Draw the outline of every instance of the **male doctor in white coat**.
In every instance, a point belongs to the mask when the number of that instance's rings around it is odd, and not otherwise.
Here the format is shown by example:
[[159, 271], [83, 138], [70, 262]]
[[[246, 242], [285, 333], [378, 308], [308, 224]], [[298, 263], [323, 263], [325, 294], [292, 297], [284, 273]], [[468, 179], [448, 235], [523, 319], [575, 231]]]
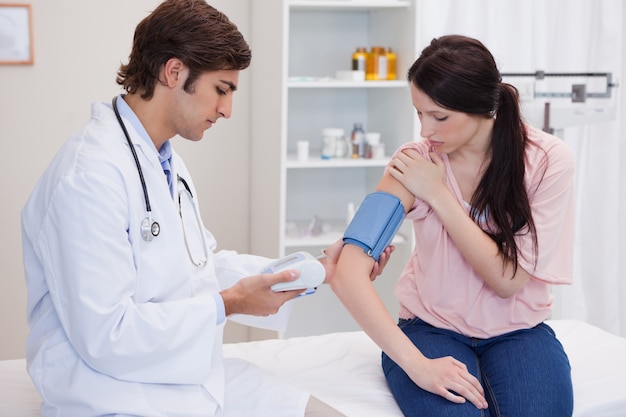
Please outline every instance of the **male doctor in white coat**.
[[[43, 175], [22, 211], [23, 253], [28, 291], [28, 317], [30, 332], [27, 341], [28, 370], [42, 398], [42, 416], [100, 416], [183, 417], [206, 416], [335, 416], [341, 413], [246, 362], [222, 358], [222, 324], [230, 314], [280, 317], [280, 307], [301, 291], [273, 292], [270, 285], [298, 278], [294, 271], [257, 275], [269, 259], [227, 251], [214, 252], [217, 244], [200, 220], [194, 184], [181, 158], [172, 149], [170, 139], [177, 135], [196, 142], [220, 118], [229, 118], [240, 71], [248, 67], [252, 55], [242, 35], [227, 17], [201, 0], [166, 0], [137, 26], [129, 62], [119, 68], [117, 82], [127, 91], [112, 102], [94, 104], [89, 122], [65, 143]], [[341, 246], [339, 242], [326, 250], [326, 282], [330, 281]], [[392, 248], [388, 248], [371, 275], [373, 280], [384, 267]]]

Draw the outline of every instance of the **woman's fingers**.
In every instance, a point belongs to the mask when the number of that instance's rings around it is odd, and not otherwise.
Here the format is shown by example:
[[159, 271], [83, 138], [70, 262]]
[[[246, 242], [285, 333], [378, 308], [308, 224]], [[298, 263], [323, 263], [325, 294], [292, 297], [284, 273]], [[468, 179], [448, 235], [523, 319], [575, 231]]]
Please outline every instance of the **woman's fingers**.
[[435, 367], [432, 369], [434, 381], [433, 392], [454, 403], [463, 403], [468, 400], [475, 406], [480, 409], [487, 409], [487, 404], [482, 386], [476, 377], [469, 373], [465, 364], [451, 357], [445, 357], [434, 360], [431, 364]]

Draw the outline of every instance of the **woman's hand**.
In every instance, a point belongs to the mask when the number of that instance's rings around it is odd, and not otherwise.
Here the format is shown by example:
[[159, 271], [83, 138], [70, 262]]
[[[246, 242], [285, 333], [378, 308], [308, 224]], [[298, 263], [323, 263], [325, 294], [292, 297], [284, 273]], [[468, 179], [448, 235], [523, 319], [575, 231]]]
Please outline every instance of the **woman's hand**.
[[384, 251], [381, 254], [378, 261], [374, 263], [370, 276], [370, 280], [373, 281], [380, 275], [381, 275], [387, 264], [391, 256], [391, 253], [395, 250], [395, 246], [391, 245], [386, 247]]
[[446, 185], [446, 172], [444, 163], [440, 156], [434, 152], [430, 152], [431, 162], [414, 149], [405, 149], [392, 158], [390, 164], [392, 169], [388, 170], [389, 174], [399, 182], [416, 197], [428, 202], [431, 196], [435, 196], [438, 191]]
[[[325, 266], [326, 274], [325, 283], [330, 284], [333, 278], [339, 256], [343, 248], [343, 240], [341, 239], [322, 251], [324, 252], [325, 257], [319, 260]], [[374, 262], [370, 276], [370, 280], [373, 281], [383, 272], [391, 256], [391, 254], [396, 248], [391, 245], [386, 247], [384, 251], [381, 254], [378, 262]]]
[[430, 359], [424, 358], [425, 360], [420, 367], [413, 370], [405, 370], [411, 379], [420, 387], [425, 390], [438, 395], [454, 403], [462, 403], [469, 401], [480, 409], [487, 409], [487, 402], [484, 396], [484, 391], [478, 379], [468, 372], [466, 365], [451, 356], [435, 359]]

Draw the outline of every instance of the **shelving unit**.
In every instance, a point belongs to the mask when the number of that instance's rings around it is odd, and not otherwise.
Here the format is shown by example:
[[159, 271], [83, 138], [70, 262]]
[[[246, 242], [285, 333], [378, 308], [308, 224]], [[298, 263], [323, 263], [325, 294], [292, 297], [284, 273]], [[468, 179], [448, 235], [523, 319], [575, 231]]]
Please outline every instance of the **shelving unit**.
[[[373, 191], [381, 177], [388, 159], [321, 159], [322, 130], [327, 127], [340, 127], [349, 135], [354, 123], [362, 123], [366, 131], [380, 132], [388, 155], [401, 144], [418, 137], [416, 112], [411, 105], [409, 87], [403, 76], [415, 57], [416, 45], [416, 14], [414, 0], [266, 0], [252, 3], [252, 32], [250, 38], [253, 55], [251, 70], [252, 96], [251, 210], [251, 252], [275, 258], [301, 249], [315, 254], [341, 237], [347, 223], [347, 210], [349, 202], [357, 206], [368, 193]], [[351, 70], [351, 55], [357, 47], [379, 46], [392, 47], [396, 53], [398, 80], [352, 82], [333, 79], [337, 70]], [[311, 334], [344, 329], [324, 323], [317, 329], [305, 316], [319, 314], [319, 306], [338, 303], [332, 294], [325, 296], [319, 293], [298, 301], [295, 311], [310, 303], [311, 311], [294, 312], [297, 331], [290, 331], [288, 335]], [[408, 255], [410, 231], [403, 227], [394, 242], [398, 248], [384, 276], [397, 277]], [[295, 156], [296, 142], [303, 140], [310, 142], [310, 157], [306, 162], [298, 161]], [[335, 322], [344, 309], [338, 305], [328, 318]], [[396, 282], [390, 280], [383, 284], [393, 304], [391, 289]], [[282, 23], [269, 26], [264, 22], [278, 20]], [[312, 232], [308, 227], [313, 221], [317, 226]]]

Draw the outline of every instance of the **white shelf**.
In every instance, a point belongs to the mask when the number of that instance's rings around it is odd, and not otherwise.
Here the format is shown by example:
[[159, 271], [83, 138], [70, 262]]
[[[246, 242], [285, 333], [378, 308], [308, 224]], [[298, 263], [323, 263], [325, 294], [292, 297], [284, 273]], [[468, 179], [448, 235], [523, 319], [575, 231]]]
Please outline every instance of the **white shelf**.
[[367, 159], [361, 158], [357, 159], [341, 158], [322, 159], [319, 155], [313, 154], [307, 161], [299, 161], [295, 155], [287, 155], [286, 168], [291, 169], [306, 169], [319, 168], [323, 169], [328, 168], [346, 168], [369, 167], [385, 167], [389, 161], [389, 158], [379, 159]]
[[[348, 207], [359, 204], [367, 194], [375, 190], [390, 157], [377, 159], [321, 158], [323, 129], [330, 126], [342, 128], [348, 136], [355, 123], [362, 123], [365, 131], [380, 133], [388, 155], [402, 144], [415, 139], [419, 133], [416, 114], [412, 107], [408, 81], [403, 77], [415, 58], [416, 48], [417, 0], [259, 0], [251, 2], [251, 45], [256, 57], [252, 79], [252, 121], [250, 204], [254, 207], [250, 217], [250, 253], [276, 258], [299, 249], [314, 253], [338, 241], [345, 230]], [[312, 322], [324, 332], [341, 331], [358, 328], [332, 292], [319, 291], [316, 296], [295, 303], [286, 337], [304, 332], [310, 334]], [[335, 78], [337, 71], [351, 68], [351, 54], [359, 47], [378, 46], [392, 47], [397, 57], [396, 80], [370, 81], [340, 81]], [[397, 308], [392, 288], [410, 256], [413, 233], [410, 222], [405, 222], [393, 240], [396, 250], [385, 269], [384, 276], [377, 279], [379, 289], [385, 295], [384, 302], [391, 310]], [[298, 141], [309, 141], [309, 160], [298, 161], [295, 154]], [[325, 309], [334, 319], [320, 324], [317, 319], [320, 308]], [[281, 21], [271, 25], [265, 23], [280, 16]]]
[[410, 1], [398, 0], [293, 0], [289, 2], [290, 8], [296, 10], [318, 10], [322, 9], [345, 10], [366, 10], [378, 8], [405, 8], [410, 7]]
[[400, 80], [378, 81], [343, 81], [330, 78], [323, 78], [302, 76], [300, 77], [291, 77], [287, 83], [287, 88], [369, 88], [408, 88], [409, 86], [407, 81]]
[[[252, 128], [258, 138], [253, 140], [251, 170], [251, 203], [256, 207], [251, 216], [251, 250], [266, 256], [283, 256], [289, 239], [285, 227], [287, 219], [336, 218], [343, 214], [348, 203], [357, 203], [376, 187], [390, 158], [364, 159], [341, 158], [321, 159], [322, 130], [329, 126], [342, 128], [348, 136], [354, 124], [361, 123], [366, 131], [379, 133], [388, 156], [403, 143], [414, 140], [417, 134], [416, 115], [410, 103], [409, 83], [403, 76], [415, 57], [416, 45], [416, 0], [265, 0], [252, 3], [252, 47], [262, 59], [255, 61], [254, 78], [261, 81], [253, 83], [255, 113], [252, 122]], [[349, 69], [351, 56], [356, 47], [370, 47], [375, 45], [392, 47], [397, 56], [396, 80], [379, 80], [350, 81], [335, 79], [335, 72]], [[296, 141], [308, 141], [311, 147], [308, 161], [299, 161], [295, 156]], [[281, 15], [281, 23], [269, 27], [261, 23], [266, 17]], [[317, 239], [312, 239], [311, 244], [318, 246]], [[297, 243], [306, 245], [306, 239]]]

